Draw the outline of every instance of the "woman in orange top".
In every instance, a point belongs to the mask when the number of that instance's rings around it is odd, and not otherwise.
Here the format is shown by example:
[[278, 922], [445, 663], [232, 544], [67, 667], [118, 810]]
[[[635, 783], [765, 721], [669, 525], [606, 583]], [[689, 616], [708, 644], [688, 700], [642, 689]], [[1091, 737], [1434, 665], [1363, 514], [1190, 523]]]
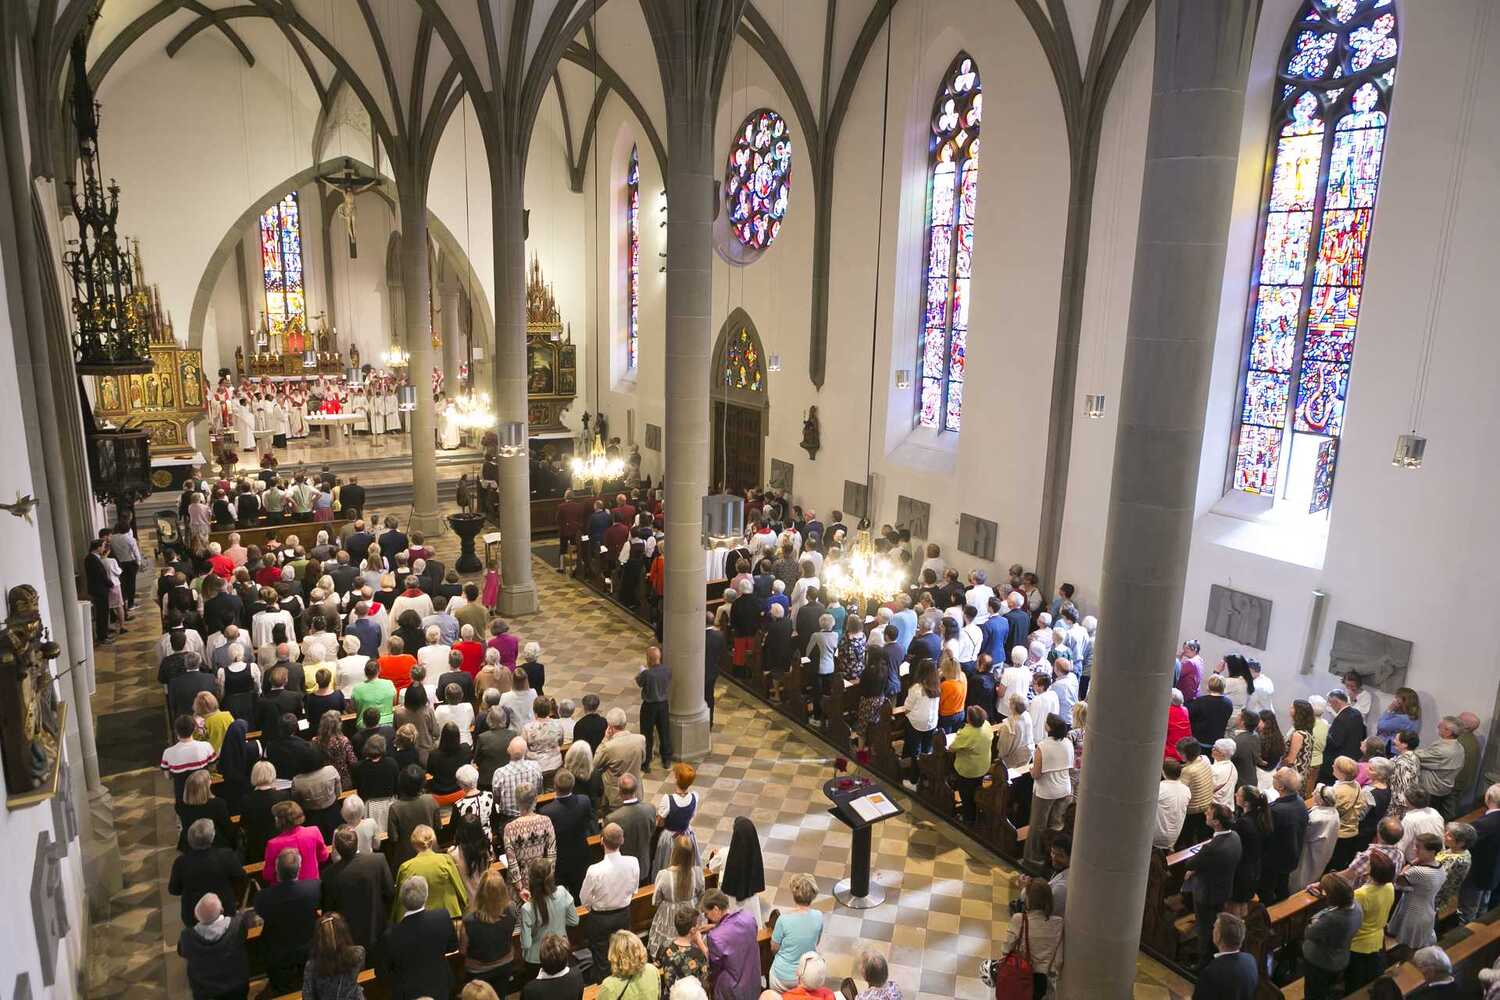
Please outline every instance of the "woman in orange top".
[[945, 733], [954, 734], [963, 725], [967, 691], [967, 679], [951, 652], [945, 649], [942, 654], [939, 665], [940, 686], [939, 707], [939, 728]]

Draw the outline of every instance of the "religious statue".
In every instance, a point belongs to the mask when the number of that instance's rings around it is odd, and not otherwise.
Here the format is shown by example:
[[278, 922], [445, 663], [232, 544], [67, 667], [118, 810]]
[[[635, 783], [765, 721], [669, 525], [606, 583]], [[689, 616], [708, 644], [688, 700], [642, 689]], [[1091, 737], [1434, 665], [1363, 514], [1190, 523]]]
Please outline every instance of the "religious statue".
[[357, 346], [351, 344], [349, 353], [350, 363], [350, 367], [357, 370], [361, 368], [360, 355]]
[[350, 260], [358, 259], [356, 221], [356, 196], [377, 186], [379, 182], [378, 178], [361, 178], [355, 171], [351, 160], [345, 157], [342, 172], [328, 175], [320, 175], [319, 180], [338, 191], [341, 197], [341, 203], [338, 210], [345, 222]]
[[41, 785], [57, 762], [60, 740], [58, 710], [50, 662], [60, 656], [60, 647], [52, 641], [41, 619], [38, 592], [30, 584], [21, 584], [8, 590], [8, 611], [0, 638], [0, 736], [7, 787], [11, 795], [25, 793]]
[[821, 448], [818, 414], [816, 405], [811, 405], [803, 422], [803, 432], [800, 446], [808, 452], [810, 460], [815, 460], [817, 451]]
[[236, 378], [240, 380], [244, 379], [245, 375], [244, 356], [243, 347], [237, 346], [234, 353], [234, 358]]

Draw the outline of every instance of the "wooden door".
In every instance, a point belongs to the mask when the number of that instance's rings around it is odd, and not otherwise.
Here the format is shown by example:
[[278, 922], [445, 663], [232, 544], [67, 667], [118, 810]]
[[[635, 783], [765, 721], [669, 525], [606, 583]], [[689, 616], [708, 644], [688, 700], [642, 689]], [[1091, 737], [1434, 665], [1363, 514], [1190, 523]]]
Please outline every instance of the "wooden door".
[[737, 492], [761, 485], [763, 436], [762, 429], [763, 410], [719, 401], [713, 401], [712, 459], [709, 478], [711, 486], [723, 483], [730, 491]]

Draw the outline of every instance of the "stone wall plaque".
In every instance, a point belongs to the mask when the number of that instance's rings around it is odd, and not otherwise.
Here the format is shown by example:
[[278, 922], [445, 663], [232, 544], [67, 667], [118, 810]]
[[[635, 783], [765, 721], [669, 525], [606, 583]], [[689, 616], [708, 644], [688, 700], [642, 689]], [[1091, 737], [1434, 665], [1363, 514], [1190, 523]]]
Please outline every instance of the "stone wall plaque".
[[792, 493], [794, 478], [794, 467], [793, 463], [774, 458], [770, 462], [769, 488], [788, 496]]
[[1330, 656], [1329, 671], [1339, 676], [1357, 672], [1363, 679], [1365, 684], [1384, 691], [1391, 691], [1404, 685], [1413, 646], [1412, 642], [1348, 623], [1339, 620], [1336, 624]]
[[644, 445], [646, 449], [660, 452], [662, 444], [662, 427], [648, 422], [645, 426]]
[[998, 533], [998, 523], [968, 514], [960, 514], [958, 547], [961, 552], [989, 561], [994, 560]]
[[925, 539], [929, 537], [929, 528], [931, 507], [929, 503], [905, 496], [898, 496], [898, 501], [895, 527], [909, 531], [912, 537]]
[[1205, 631], [1253, 649], [1266, 650], [1273, 603], [1270, 600], [1215, 584], [1211, 586]]
[[869, 484], [850, 481], [845, 481], [842, 509], [847, 516], [858, 518], [869, 518]]
[[41, 831], [38, 835], [30, 893], [31, 912], [39, 955], [44, 987], [54, 986], [58, 949], [70, 930], [62, 874], [62, 861], [68, 854], [67, 844], [55, 842], [50, 831]]

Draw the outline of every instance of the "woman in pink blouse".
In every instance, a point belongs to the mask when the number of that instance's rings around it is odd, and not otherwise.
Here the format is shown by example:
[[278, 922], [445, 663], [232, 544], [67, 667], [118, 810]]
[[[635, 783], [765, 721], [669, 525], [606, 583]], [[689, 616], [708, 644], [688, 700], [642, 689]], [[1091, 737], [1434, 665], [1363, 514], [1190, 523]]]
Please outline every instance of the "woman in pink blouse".
[[290, 848], [298, 851], [302, 859], [298, 880], [315, 880], [320, 878], [320, 863], [329, 860], [329, 849], [317, 827], [303, 826], [305, 817], [302, 808], [294, 800], [276, 803], [272, 810], [278, 833], [267, 842], [261, 879], [263, 885], [271, 885], [277, 881], [275, 860], [281, 851]]

